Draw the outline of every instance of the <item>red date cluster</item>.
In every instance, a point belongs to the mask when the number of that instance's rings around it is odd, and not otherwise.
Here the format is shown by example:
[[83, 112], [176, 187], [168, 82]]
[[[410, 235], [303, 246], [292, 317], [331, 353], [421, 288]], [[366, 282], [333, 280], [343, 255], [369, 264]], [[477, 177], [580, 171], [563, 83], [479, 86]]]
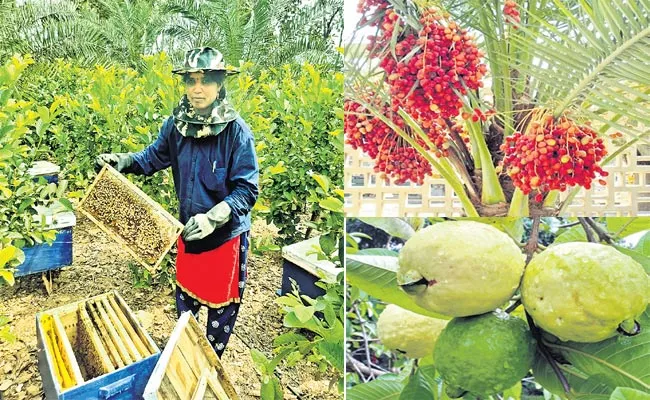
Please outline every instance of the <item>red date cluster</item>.
[[[367, 25], [368, 21], [366, 16], [369, 12], [376, 13], [377, 10], [381, 10], [389, 8], [389, 3], [385, 0], [360, 0], [357, 6], [357, 12], [363, 16], [359, 22], [359, 26]], [[379, 23], [375, 22], [370, 24], [371, 26], [375, 26]]]
[[[446, 15], [434, 9], [428, 9], [423, 12], [420, 21], [422, 28], [418, 31], [407, 25], [394, 9], [384, 0], [361, 0], [357, 9], [364, 14], [361, 24], [367, 24], [378, 27], [377, 36], [368, 36], [370, 56], [379, 60], [379, 65], [385, 72], [383, 80], [391, 97], [390, 105], [371, 104], [408, 133], [409, 129], [396, 112], [401, 108], [416, 120], [428, 137], [426, 144], [417, 136], [417, 143], [438, 157], [448, 157], [452, 146], [450, 134], [463, 133], [461, 128], [454, 126], [453, 118], [459, 115], [463, 105], [458, 96], [480, 87], [487, 68], [480, 60], [482, 55], [466, 29], [462, 29]], [[356, 148], [360, 148], [376, 161], [375, 170], [395, 178], [398, 183], [408, 180], [421, 184], [425, 176], [431, 174], [431, 166], [416, 150], [377, 118], [372, 117], [358, 102], [345, 101], [345, 122], [346, 142]], [[476, 113], [476, 117], [485, 120], [484, 114]], [[462, 138], [465, 143], [470, 142], [466, 135]]]
[[[363, 105], [347, 99], [344, 104], [344, 126], [346, 134], [346, 143], [351, 145], [355, 149], [360, 149], [366, 153], [375, 160], [374, 172], [381, 172], [392, 178], [399, 184], [409, 180], [418, 184], [423, 184], [424, 176], [431, 175], [432, 171], [430, 163], [423, 157], [407, 142], [380, 119], [372, 115]], [[383, 114], [399, 127], [409, 133], [408, 128], [402, 119], [391, 109], [385, 106], [383, 107], [375, 102], [372, 106], [377, 106]], [[446, 155], [448, 145], [441, 146], [441, 150], [436, 151], [436, 155], [441, 156]], [[416, 142], [429, 151], [429, 147], [418, 137]]]
[[495, 114], [495, 110], [488, 110], [485, 114], [481, 109], [477, 108], [473, 108], [473, 113], [465, 112], [464, 111], [461, 115], [462, 119], [465, 120], [471, 119], [474, 122], [480, 121], [484, 122], [490, 117]]
[[[598, 164], [607, 153], [602, 138], [598, 138], [596, 133], [589, 125], [579, 125], [564, 116], [555, 121], [550, 115], [543, 117], [541, 121], [531, 122], [525, 134], [518, 132], [507, 138], [501, 148], [504, 152], [503, 166], [515, 185], [525, 194], [536, 192], [535, 199], [539, 203], [550, 190], [565, 190], [571, 186], [581, 186], [589, 190], [593, 180], [599, 176], [604, 177], [608, 175]], [[605, 180], [599, 179], [599, 183], [605, 184]]]
[[[391, 95], [399, 99], [407, 112], [422, 123], [439, 117], [446, 118], [457, 116], [463, 105], [457, 94], [466, 94], [467, 89], [474, 90], [482, 86], [482, 78], [486, 72], [487, 67], [479, 61], [482, 55], [466, 29], [462, 29], [454, 22], [444, 16], [434, 9], [429, 9], [424, 12], [420, 21], [423, 27], [419, 32], [410, 32], [400, 26], [401, 33], [395, 47], [395, 55], [390, 51], [375, 53], [374, 57], [380, 57], [380, 65], [385, 71]], [[391, 39], [397, 24], [401, 24], [399, 17], [392, 9], [385, 13], [384, 22], [379, 28], [384, 32], [370, 45], [370, 49], [384, 46]]]
[[517, 30], [517, 26], [520, 22], [520, 14], [517, 8], [517, 3], [513, 0], [506, 0], [504, 7], [503, 12], [506, 17], [506, 21], [513, 24], [513, 28]]

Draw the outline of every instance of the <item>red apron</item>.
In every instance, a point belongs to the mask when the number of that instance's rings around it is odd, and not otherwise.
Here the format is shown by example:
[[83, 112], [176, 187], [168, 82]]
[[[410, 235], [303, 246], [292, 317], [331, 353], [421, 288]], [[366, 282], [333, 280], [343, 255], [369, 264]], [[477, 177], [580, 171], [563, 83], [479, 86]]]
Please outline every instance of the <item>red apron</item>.
[[237, 236], [215, 249], [197, 254], [185, 253], [185, 248], [182, 239], [178, 238], [178, 252], [176, 262], [176, 275], [177, 283], [182, 289], [200, 302], [212, 308], [219, 308], [234, 302], [239, 303], [239, 269], [240, 237]]

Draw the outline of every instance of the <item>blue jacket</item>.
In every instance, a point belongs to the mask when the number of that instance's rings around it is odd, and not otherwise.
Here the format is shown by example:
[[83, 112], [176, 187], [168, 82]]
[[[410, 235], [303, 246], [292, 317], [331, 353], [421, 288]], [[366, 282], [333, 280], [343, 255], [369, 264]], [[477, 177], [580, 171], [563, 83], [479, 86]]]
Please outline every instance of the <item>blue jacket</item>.
[[187, 253], [198, 253], [213, 249], [250, 229], [251, 223], [250, 212], [256, 201], [258, 194], [259, 171], [255, 151], [254, 140], [251, 130], [241, 118], [234, 119], [219, 135], [200, 138], [183, 137], [174, 124], [173, 117], [169, 117], [163, 124], [156, 141], [143, 150], [134, 154], [134, 163], [125, 172], [148, 176], [171, 165], [176, 193], [179, 201], [180, 222], [184, 224], [194, 215], [206, 212], [223, 200], [230, 206], [232, 212], [230, 221], [201, 240], [185, 242]]

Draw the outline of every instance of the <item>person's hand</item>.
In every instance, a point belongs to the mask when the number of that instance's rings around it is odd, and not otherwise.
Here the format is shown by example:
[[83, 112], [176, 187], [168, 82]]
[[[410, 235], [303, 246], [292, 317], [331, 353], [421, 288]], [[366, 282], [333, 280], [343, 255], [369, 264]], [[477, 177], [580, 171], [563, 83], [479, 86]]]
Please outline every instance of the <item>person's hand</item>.
[[216, 229], [226, 224], [231, 216], [231, 210], [229, 205], [225, 202], [221, 202], [204, 214], [197, 214], [189, 219], [182, 233], [182, 236], [185, 241], [199, 240], [204, 238], [210, 234]]
[[126, 168], [130, 167], [133, 162], [133, 158], [131, 153], [103, 153], [96, 157], [95, 164], [95, 171], [98, 173], [105, 164], [109, 164], [119, 172], [121, 172]]

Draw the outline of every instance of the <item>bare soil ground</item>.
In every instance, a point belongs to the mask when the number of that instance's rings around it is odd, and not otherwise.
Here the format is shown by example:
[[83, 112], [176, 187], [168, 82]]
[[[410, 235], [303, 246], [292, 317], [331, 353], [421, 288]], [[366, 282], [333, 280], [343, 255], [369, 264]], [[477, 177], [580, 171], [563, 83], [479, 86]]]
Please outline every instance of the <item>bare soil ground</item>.
[[[87, 219], [79, 215], [74, 232], [74, 261], [72, 266], [64, 268], [55, 273], [53, 292], [48, 296], [40, 274], [18, 278], [15, 287], [0, 286], [0, 314], [10, 317], [11, 332], [18, 337], [13, 343], [0, 342], [0, 397], [4, 399], [40, 399], [44, 397], [37, 361], [35, 318], [36, 313], [114, 290], [118, 291], [138, 317], [159, 348], [163, 349], [176, 322], [175, 306], [172, 289], [165, 285], [135, 288], [129, 263], [134, 263], [130, 255]], [[271, 358], [273, 338], [287, 331], [282, 326], [282, 316], [273, 302], [281, 285], [282, 273], [282, 256], [277, 253], [267, 253], [262, 256], [251, 254], [249, 258], [249, 277], [235, 331], [221, 360], [242, 400], [260, 399], [260, 377], [251, 358], [249, 348], [256, 348]], [[341, 399], [342, 395], [338, 393], [332, 374], [320, 374], [315, 367], [302, 363], [294, 367], [278, 367], [285, 393], [285, 399], [317, 399], [322, 400]], [[273, 235], [273, 230], [263, 223], [256, 222], [253, 227], [253, 236]], [[200, 324], [205, 325], [205, 309], [201, 309]]]

